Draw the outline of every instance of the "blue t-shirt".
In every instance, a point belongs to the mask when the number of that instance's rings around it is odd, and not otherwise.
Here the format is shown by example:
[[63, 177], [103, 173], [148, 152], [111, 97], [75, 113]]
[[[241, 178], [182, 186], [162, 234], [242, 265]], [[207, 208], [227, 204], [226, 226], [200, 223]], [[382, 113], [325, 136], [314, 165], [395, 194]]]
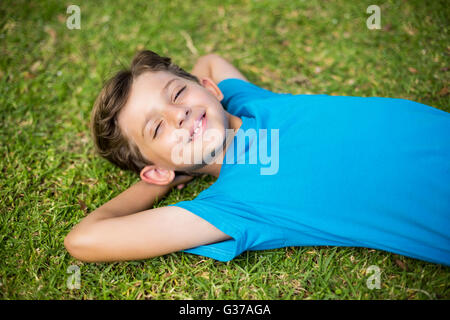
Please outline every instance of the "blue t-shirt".
[[183, 201], [172, 205], [186, 209], [209, 222], [233, 239], [197, 247], [184, 251], [227, 262], [247, 250], [273, 249], [288, 246], [344, 246], [373, 248], [450, 266], [450, 114], [436, 108], [408, 100], [377, 97], [356, 97], [275, 93], [239, 79], [227, 79], [217, 84], [224, 95], [222, 103], [228, 112], [242, 118], [242, 124], [238, 132], [249, 134], [235, 136], [228, 149], [217, 181], [191, 201]]

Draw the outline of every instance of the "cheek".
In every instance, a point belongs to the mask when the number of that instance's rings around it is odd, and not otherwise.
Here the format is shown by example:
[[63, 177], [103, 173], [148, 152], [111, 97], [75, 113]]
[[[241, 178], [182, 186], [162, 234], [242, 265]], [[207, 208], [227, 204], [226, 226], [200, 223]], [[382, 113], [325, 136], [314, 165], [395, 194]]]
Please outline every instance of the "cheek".
[[225, 135], [223, 128], [220, 128], [216, 127], [214, 128], [210, 128], [204, 133], [203, 140], [204, 145], [209, 148], [215, 148], [223, 143], [223, 142]]
[[165, 136], [164, 143], [167, 145], [172, 146], [184, 142], [182, 141], [187, 141], [190, 137], [190, 132], [186, 129], [175, 129], [177, 130], [173, 130]]

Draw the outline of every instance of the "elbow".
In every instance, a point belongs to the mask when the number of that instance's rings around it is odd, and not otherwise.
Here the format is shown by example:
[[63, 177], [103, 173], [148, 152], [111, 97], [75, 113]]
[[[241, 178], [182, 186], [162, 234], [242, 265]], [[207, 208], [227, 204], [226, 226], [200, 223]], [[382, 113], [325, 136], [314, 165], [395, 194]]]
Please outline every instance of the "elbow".
[[213, 53], [209, 53], [209, 54], [204, 55], [199, 58], [198, 61], [201, 61], [205, 63], [212, 63], [212, 62], [217, 60], [218, 59], [222, 59], [220, 58], [222, 57], [217, 54]]
[[209, 54], [204, 55], [199, 58], [201, 59], [208, 59], [220, 57], [218, 54], [213, 53], [209, 53]]
[[64, 245], [69, 254], [74, 258], [81, 261], [86, 262], [97, 262], [91, 259], [92, 243], [88, 235], [82, 234], [77, 233], [72, 231], [64, 238]]

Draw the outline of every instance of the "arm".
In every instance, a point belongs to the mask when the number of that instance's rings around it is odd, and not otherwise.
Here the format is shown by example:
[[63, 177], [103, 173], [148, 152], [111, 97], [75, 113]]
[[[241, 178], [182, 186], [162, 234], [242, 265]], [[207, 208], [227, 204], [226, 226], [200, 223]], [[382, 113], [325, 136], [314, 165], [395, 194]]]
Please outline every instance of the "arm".
[[221, 81], [230, 78], [236, 78], [248, 81], [244, 75], [236, 68], [225, 59], [216, 54], [209, 54], [199, 58], [196, 63], [191, 73], [199, 78], [203, 77], [207, 77], [213, 80], [216, 85]]
[[104, 219], [128, 215], [148, 209], [153, 205], [156, 199], [160, 199], [166, 195], [174, 186], [183, 187], [185, 183], [189, 182], [194, 177], [185, 175], [177, 175], [170, 185], [156, 185], [147, 183], [141, 180], [91, 213], [86, 217], [82, 221], [79, 225], [88, 223]]
[[201, 245], [225, 240], [231, 238], [205, 220], [186, 210], [178, 207], [164, 207], [146, 210], [152, 205], [156, 197], [162, 197], [173, 186], [183, 181], [175, 181], [169, 186], [156, 186], [140, 181], [87, 216], [64, 238], [64, 245], [71, 255], [80, 260], [90, 262], [132, 260], [143, 259], [163, 255], [168, 253], [182, 250]]

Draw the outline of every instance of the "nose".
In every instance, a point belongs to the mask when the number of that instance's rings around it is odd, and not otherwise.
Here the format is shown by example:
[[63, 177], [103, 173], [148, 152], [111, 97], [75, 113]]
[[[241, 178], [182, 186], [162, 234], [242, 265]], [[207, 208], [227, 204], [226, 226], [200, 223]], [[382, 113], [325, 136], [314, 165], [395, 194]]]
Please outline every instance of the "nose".
[[174, 125], [177, 129], [182, 128], [185, 123], [188, 119], [191, 114], [191, 109], [187, 107], [180, 107], [178, 106], [173, 108], [174, 113], [173, 115]]

